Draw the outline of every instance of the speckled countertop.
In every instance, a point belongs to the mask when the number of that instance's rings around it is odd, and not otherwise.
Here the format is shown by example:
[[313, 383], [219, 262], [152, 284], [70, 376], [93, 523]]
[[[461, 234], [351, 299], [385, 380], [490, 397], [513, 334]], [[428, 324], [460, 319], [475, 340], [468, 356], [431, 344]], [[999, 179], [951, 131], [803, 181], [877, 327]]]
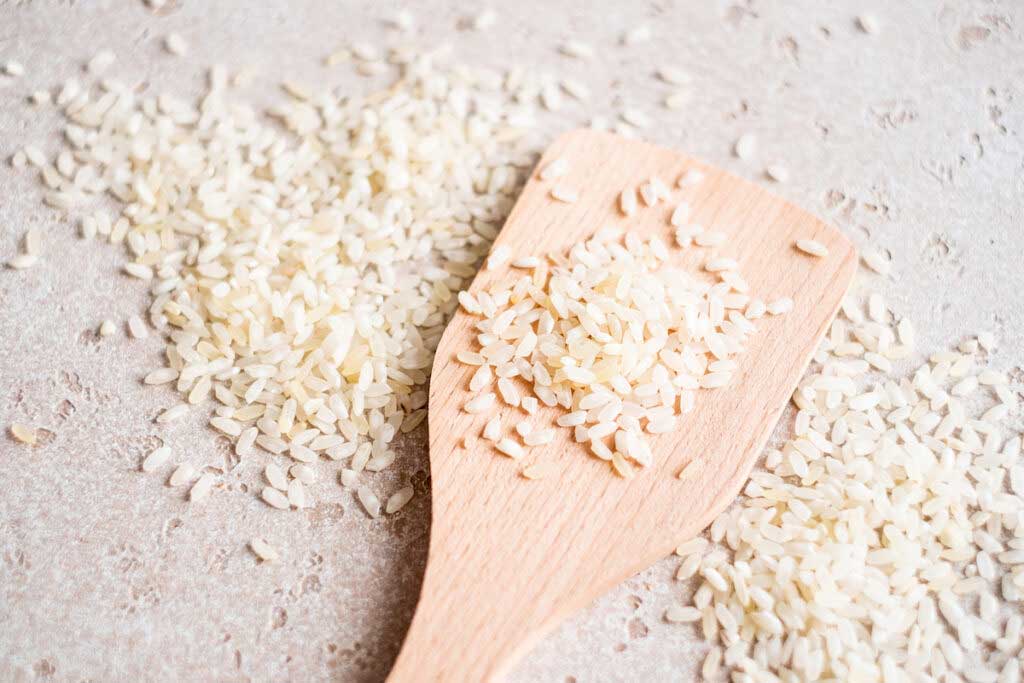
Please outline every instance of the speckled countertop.
[[[282, 513], [262, 505], [249, 490], [259, 480], [260, 458], [235, 459], [226, 441], [210, 434], [202, 410], [170, 430], [153, 425], [154, 414], [174, 401], [169, 391], [141, 387], [138, 378], [159, 362], [161, 342], [95, 335], [101, 319], [125, 320], [148, 302], [143, 285], [117, 274], [124, 257], [115, 249], [77, 240], [72, 223], [40, 205], [40, 188], [30, 173], [16, 171], [0, 166], [0, 260], [11, 258], [28, 226], [41, 227], [47, 256], [33, 270], [0, 270], [0, 425], [23, 421], [42, 427], [42, 444], [31, 449], [0, 438], [0, 679], [7, 681], [382, 681], [395, 656], [414, 607], [425, 558], [429, 524], [428, 466], [423, 435], [408, 439], [395, 466], [376, 480], [383, 485], [412, 480], [419, 495], [400, 514], [371, 521], [348, 492], [327, 478], [315, 488], [316, 506], [302, 513]], [[645, 108], [658, 120], [647, 136], [763, 182], [767, 163], [785, 163], [792, 179], [775, 190], [832, 221], [861, 245], [870, 243], [893, 256], [894, 274], [865, 279], [918, 324], [921, 350], [934, 350], [985, 328], [1002, 340], [995, 364], [1024, 381], [1024, 271], [1020, 267], [1024, 244], [1024, 5], [1013, 0], [980, 0], [843, 3], [716, 0], [709, 2], [502, 2], [497, 26], [485, 34], [460, 29], [476, 7], [447, 0], [410, 6], [419, 24], [412, 40], [423, 46], [451, 42], [461, 61], [498, 66], [517, 64], [574, 76], [594, 89], [593, 101], [544, 118], [544, 136], [631, 105]], [[207, 65], [255, 66], [260, 76], [246, 94], [257, 105], [274, 101], [281, 78], [369, 87], [346, 69], [325, 70], [322, 56], [354, 40], [378, 41], [388, 34], [382, 20], [401, 8], [396, 2], [288, 0], [172, 0], [157, 14], [136, 0], [38, 1], [0, 3], [0, 62], [15, 58], [27, 68], [21, 79], [0, 78], [0, 159], [32, 140], [53, 152], [57, 116], [33, 112], [24, 99], [32, 90], [59, 85], [102, 47], [120, 55], [112, 72], [166, 92], [198, 93]], [[660, 617], [682, 589], [669, 578], [678, 563], [668, 559], [626, 582], [544, 640], [513, 674], [513, 681], [689, 681], [703, 649], [692, 628], [666, 624]], [[198, 464], [223, 467], [222, 487], [201, 505], [189, 505], [158, 478], [138, 473], [140, 456], [161, 442]], [[651, 75], [662, 64], [678, 65], [693, 74], [690, 106], [676, 113], [655, 106], [668, 90]], [[600, 47], [588, 64], [558, 56], [555, 45], [571, 35]], [[285, 553], [282, 563], [260, 565], [245, 544], [262, 534]], [[186, 59], [170, 58], [159, 44], [168, 31], [180, 31], [192, 46]], [[733, 141], [747, 131], [758, 136], [756, 159], [746, 164], [730, 154]], [[618, 45], [620, 33], [643, 23], [653, 28], [652, 41], [626, 49]], [[875, 36], [857, 29], [856, 12], [873, 13], [881, 27]]]

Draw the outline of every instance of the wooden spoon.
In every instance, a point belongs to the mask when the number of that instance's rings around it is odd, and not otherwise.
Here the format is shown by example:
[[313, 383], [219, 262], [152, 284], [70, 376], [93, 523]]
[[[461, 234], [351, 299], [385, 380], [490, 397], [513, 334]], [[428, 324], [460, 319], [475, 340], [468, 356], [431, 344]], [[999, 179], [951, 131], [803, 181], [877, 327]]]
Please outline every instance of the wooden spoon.
[[[558, 427], [554, 443], [532, 449], [521, 462], [499, 455], [487, 441], [477, 440], [469, 452], [460, 446], [464, 435], [478, 436], [489, 417], [500, 413], [505, 434], [525, 418], [540, 426], [550, 426], [563, 409], [544, 409], [533, 417], [503, 404], [487, 415], [469, 415], [460, 408], [472, 396], [467, 385], [473, 369], [454, 360], [459, 349], [476, 349], [474, 324], [479, 319], [460, 311], [453, 317], [438, 347], [429, 388], [429, 438], [433, 501], [430, 551], [419, 604], [402, 650], [388, 679], [391, 683], [499, 681], [516, 661], [560, 621], [612, 587], [672, 552], [680, 543], [700, 533], [738, 494], [847, 290], [856, 269], [856, 252], [847, 238], [817, 218], [749, 182], [675, 152], [600, 132], [580, 130], [563, 135], [548, 149], [537, 169], [560, 157], [571, 162], [566, 176], [544, 183], [535, 170], [494, 245], [508, 246], [515, 257], [563, 251], [607, 225], [621, 225], [642, 235], [659, 235], [666, 244], [674, 244], [667, 216], [683, 198], [692, 204], [691, 222], [726, 233], [728, 241], [716, 252], [736, 258], [752, 292], [767, 301], [790, 296], [796, 304], [788, 315], [762, 317], [729, 387], [699, 391], [694, 411], [681, 417], [679, 431], [650, 439], [656, 463], [626, 480], [574, 441], [571, 429]], [[618, 208], [619, 192], [656, 176], [672, 187], [672, 198], [624, 219]], [[696, 273], [709, 254], [708, 248], [671, 249], [674, 262]], [[814, 239], [828, 247], [828, 255], [817, 259], [795, 250], [796, 239]], [[470, 288], [476, 292], [511, 273], [505, 267], [481, 271]], [[551, 471], [541, 480], [528, 480], [520, 474], [525, 464], [547, 462]], [[555, 184], [580, 191], [575, 203], [555, 202], [549, 194]], [[705, 174], [702, 183], [677, 189], [675, 183], [689, 169]]]

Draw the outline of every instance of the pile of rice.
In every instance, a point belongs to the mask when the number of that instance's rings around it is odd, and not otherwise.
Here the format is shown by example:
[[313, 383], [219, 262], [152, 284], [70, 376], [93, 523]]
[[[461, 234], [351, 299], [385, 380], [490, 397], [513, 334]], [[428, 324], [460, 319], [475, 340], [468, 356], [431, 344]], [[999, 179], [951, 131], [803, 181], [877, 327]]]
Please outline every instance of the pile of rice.
[[[166, 338], [166, 365], [145, 375], [146, 384], [170, 384], [188, 405], [217, 401], [210, 425], [233, 439], [239, 456], [258, 448], [266, 452], [269, 470], [262, 498], [275, 507], [303, 507], [313, 503], [304, 486], [316, 476], [307, 471], [324, 457], [347, 463], [342, 482], [357, 489], [372, 516], [379, 512], [378, 496], [361, 481], [360, 472], [386, 469], [396, 457], [391, 445], [397, 433], [414, 430], [426, 415], [426, 383], [436, 345], [461, 291], [477, 270], [536, 157], [522, 135], [533, 120], [533, 107], [520, 91], [536, 87], [529, 79], [509, 80], [497, 73], [447, 64], [442, 54], [415, 55], [396, 49], [389, 62], [401, 75], [390, 88], [367, 96], [340, 97], [288, 85], [290, 100], [263, 117], [233, 97], [227, 71], [216, 66], [198, 106], [169, 95], [139, 97], [132, 87], [107, 78], [93, 88], [68, 80], [55, 100], [66, 116], [65, 145], [52, 163], [36, 147], [28, 146], [15, 161], [37, 166], [48, 189], [45, 203], [72, 212], [107, 192], [123, 203], [119, 217], [87, 208], [81, 219], [82, 236], [126, 245], [131, 257], [124, 272], [150, 283], [149, 323]], [[184, 404], [168, 408], [157, 421], [168, 424], [188, 412]], [[165, 475], [176, 459], [164, 456], [143, 468]], [[172, 483], [192, 486], [198, 473], [186, 464]], [[190, 497], [205, 497], [214, 482], [207, 480]]]
[[770, 449], [737, 503], [715, 520], [706, 536], [684, 543], [677, 551], [683, 558], [676, 577], [686, 581], [687, 604], [670, 607], [664, 616], [670, 622], [693, 622], [711, 645], [701, 670], [706, 680], [716, 680], [730, 671], [732, 681], [969, 681], [973, 683], [1015, 683], [1020, 680], [1024, 581], [1024, 466], [1020, 461], [1021, 436], [1007, 423], [1020, 404], [1005, 375], [984, 367], [994, 342], [988, 333], [965, 341], [957, 351], [939, 352], [909, 376], [893, 369], [890, 360], [908, 355], [915, 331], [906, 318], [896, 324], [879, 296], [870, 297], [867, 317], [859, 304], [848, 301], [793, 398], [797, 407], [792, 436], [780, 449]]
[[[458, 294], [464, 310], [483, 317], [476, 325], [478, 350], [460, 350], [458, 360], [476, 368], [468, 385], [476, 394], [463, 408], [469, 413], [486, 413], [496, 404], [496, 395], [506, 405], [534, 416], [539, 403], [563, 408], [556, 425], [574, 429], [574, 438], [624, 477], [634, 476], [631, 463], [646, 467], [654, 462], [646, 434], [663, 434], [677, 429], [677, 416], [692, 411], [699, 389], [715, 389], [728, 385], [750, 335], [756, 330], [753, 321], [765, 313], [764, 303], [748, 294], [749, 288], [733, 260], [706, 250], [704, 268], [711, 277], [704, 280], [669, 264], [669, 248], [657, 237], [642, 239], [631, 233], [609, 228], [568, 249], [567, 255], [516, 257], [488, 289]], [[550, 428], [537, 429], [527, 419], [516, 423], [523, 445], [501, 433], [499, 421], [494, 417], [484, 428], [484, 437], [496, 442], [497, 450], [516, 459], [525, 456], [525, 449], [552, 441]], [[488, 260], [488, 268], [503, 268], [501, 247]]]

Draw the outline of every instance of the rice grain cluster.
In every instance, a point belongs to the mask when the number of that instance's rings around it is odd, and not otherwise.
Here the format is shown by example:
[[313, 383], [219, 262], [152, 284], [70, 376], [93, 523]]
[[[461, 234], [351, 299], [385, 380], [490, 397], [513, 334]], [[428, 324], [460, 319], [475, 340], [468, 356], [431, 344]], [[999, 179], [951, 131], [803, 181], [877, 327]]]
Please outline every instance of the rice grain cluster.
[[[468, 385], [476, 395], [463, 406], [466, 413], [489, 413], [498, 403], [534, 415], [539, 404], [564, 409], [556, 424], [574, 430], [574, 438], [625, 478], [634, 475], [633, 465], [650, 466], [654, 460], [646, 435], [669, 433], [677, 428], [678, 416], [691, 411], [700, 389], [717, 389], [730, 384], [748, 339], [757, 329], [752, 321], [767, 312], [764, 304], [751, 296], [734, 260], [710, 254], [703, 267], [710, 277], [701, 279], [669, 263], [670, 249], [657, 237], [643, 239], [632, 233], [605, 228], [589, 240], [574, 245], [566, 255], [515, 257], [509, 274], [474, 294], [464, 291], [457, 296], [466, 312], [483, 317], [476, 324], [478, 349], [458, 352], [460, 362], [476, 367]], [[514, 438], [502, 435], [497, 419], [489, 421], [483, 432], [500, 453], [519, 459], [527, 448], [552, 441], [551, 429], [520, 428], [521, 447]], [[499, 268], [511, 255], [499, 245], [488, 260], [488, 268]], [[559, 169], [557, 160], [540, 173], [550, 178]]]
[[957, 351], [938, 352], [908, 377], [893, 370], [892, 362], [907, 357], [914, 343], [914, 329], [906, 318], [895, 325], [880, 296], [870, 296], [867, 317], [860, 304], [848, 300], [793, 398], [797, 408], [792, 435], [780, 449], [768, 450], [763, 467], [753, 473], [741, 500], [712, 523], [709, 542], [702, 536], [681, 546], [677, 578], [696, 582], [689, 605], [673, 605], [664, 616], [670, 622], [695, 624], [711, 646], [701, 671], [707, 680], [728, 674], [733, 681], [968, 681], [972, 683], [1017, 683], [1021, 680], [1022, 602], [1024, 591], [1024, 467], [1020, 461], [1021, 437], [1006, 421], [1019, 404], [1004, 375], [982, 365], [993, 340], [986, 335], [965, 341]]
[[[123, 272], [150, 286], [149, 323], [166, 337], [166, 365], [146, 374], [144, 383], [171, 385], [189, 405], [217, 401], [210, 425], [232, 439], [239, 456], [261, 448], [289, 474], [281, 481], [268, 481], [260, 497], [275, 508], [304, 507], [311, 503], [307, 484], [293, 477], [285, 459], [311, 466], [323, 458], [345, 462], [350, 473], [384, 470], [395, 460], [394, 437], [417, 428], [427, 414], [425, 385], [435, 349], [447, 319], [457, 307], [456, 295], [476, 272], [511, 205], [525, 169], [535, 161], [522, 135], [532, 121], [532, 106], [515, 102], [519, 89], [533, 86], [492, 72], [448, 65], [441, 56], [396, 50], [382, 67], [402, 72], [393, 87], [367, 96], [347, 97], [288, 89], [292, 99], [263, 116], [232, 98], [226, 69], [213, 67], [208, 91], [196, 105], [169, 95], [139, 96], [132, 87], [107, 78], [96, 90], [71, 79], [56, 98], [67, 119], [64, 148], [52, 164], [37, 148], [25, 149], [23, 159], [41, 170], [48, 205], [68, 211], [106, 193], [122, 203], [120, 216], [88, 209], [81, 220], [83, 236], [126, 245], [131, 257]], [[408, 500], [410, 488], [389, 497], [388, 511], [399, 510]], [[192, 500], [204, 498], [216, 482], [202, 479], [192, 489]], [[148, 335], [142, 320], [133, 318], [128, 326], [135, 339]], [[180, 418], [184, 411], [175, 405], [160, 415], [161, 424]], [[194, 474], [178, 469], [177, 483]]]

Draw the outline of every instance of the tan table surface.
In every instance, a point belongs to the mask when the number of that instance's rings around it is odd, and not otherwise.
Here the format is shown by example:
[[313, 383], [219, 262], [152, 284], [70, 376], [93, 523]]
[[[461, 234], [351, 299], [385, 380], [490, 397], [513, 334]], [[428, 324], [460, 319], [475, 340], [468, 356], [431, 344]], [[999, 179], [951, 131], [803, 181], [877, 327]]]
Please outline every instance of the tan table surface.
[[[196, 94], [209, 63], [257, 67], [260, 77], [246, 95], [260, 105], [276, 100], [280, 79], [370, 87], [346, 68], [324, 69], [322, 56], [354, 40], [378, 41], [388, 33], [382, 21], [400, 7], [395, 2], [288, 0], [173, 0], [157, 15], [136, 0], [0, 3], [0, 62], [16, 58], [28, 71], [21, 79], [0, 79], [0, 260], [11, 258], [28, 226], [42, 227], [47, 255], [31, 271], [0, 270], [0, 426], [22, 421], [45, 428], [45, 445], [30, 449], [0, 437], [0, 681], [382, 681], [399, 647], [419, 590], [429, 526], [428, 466], [422, 433], [404, 443], [396, 466], [370, 480], [381, 490], [412, 479], [418, 495], [400, 514], [372, 521], [327, 472], [315, 489], [316, 507], [298, 514], [273, 511], [253, 496], [263, 459], [234, 460], [226, 442], [205, 428], [205, 409], [169, 429], [151, 423], [156, 413], [174, 401], [169, 391], [142, 387], [138, 379], [160, 361], [161, 341], [95, 336], [101, 319], [124, 320], [147, 304], [144, 286], [117, 273], [124, 257], [117, 249], [76, 239], [72, 223], [41, 205], [35, 174], [11, 170], [5, 160], [26, 141], [55, 150], [56, 115], [35, 113], [24, 100], [32, 90], [59, 85], [102, 47], [120, 55], [111, 73], [161, 91]], [[486, 34], [459, 30], [459, 21], [480, 11], [476, 4], [443, 0], [410, 6], [419, 24], [411, 40], [420, 46], [452, 42], [462, 62], [499, 67], [516, 64], [580, 78], [594, 89], [593, 100], [543, 118], [542, 139], [628, 104], [644, 108], [658, 120], [647, 136], [763, 182], [767, 163], [785, 163], [793, 177], [775, 190], [834, 222], [858, 242], [888, 250], [896, 261], [891, 278], [865, 278], [920, 327], [920, 349], [930, 351], [986, 328], [1003, 340], [997, 362], [1020, 383], [1024, 316], [1024, 155], [1024, 5], [1014, 0], [871, 2], [663, 1], [495, 2], [500, 22]], [[670, 579], [678, 563], [669, 558], [623, 584], [544, 640], [513, 675], [512, 681], [689, 681], [705, 648], [692, 628], [664, 623], [662, 613], [684, 590]], [[158, 477], [138, 473], [139, 456], [162, 440], [182, 459], [226, 467], [225, 488], [192, 507]], [[676, 113], [654, 106], [669, 90], [651, 76], [663, 64], [678, 65], [693, 75], [691, 106]], [[600, 48], [589, 64], [560, 57], [554, 47], [571, 36]], [[245, 544], [261, 534], [286, 554], [279, 565], [258, 564]], [[732, 143], [745, 131], [758, 135], [757, 159], [747, 164], [731, 156]], [[162, 36], [179, 30], [192, 46], [183, 60], [162, 52]], [[617, 44], [622, 30], [650, 24], [652, 42], [625, 49]], [[858, 10], [876, 14], [882, 31], [867, 36], [854, 23]]]

